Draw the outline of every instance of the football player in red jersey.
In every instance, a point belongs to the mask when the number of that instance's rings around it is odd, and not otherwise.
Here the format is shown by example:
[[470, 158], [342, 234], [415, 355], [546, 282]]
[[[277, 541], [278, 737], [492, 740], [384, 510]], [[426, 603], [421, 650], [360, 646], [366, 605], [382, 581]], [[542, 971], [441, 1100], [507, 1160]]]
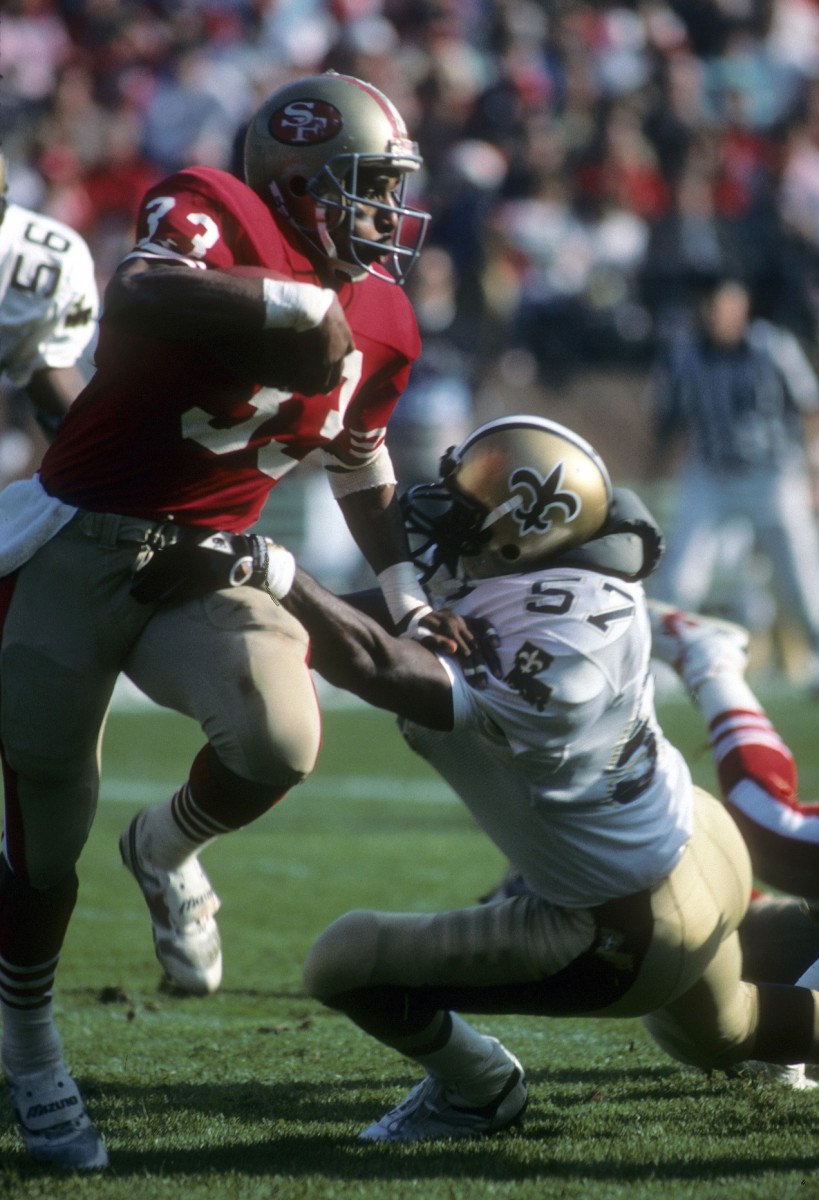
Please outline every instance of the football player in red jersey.
[[[148, 901], [157, 956], [169, 978], [186, 992], [207, 993], [219, 986], [222, 970], [216, 896], [196, 856], [211, 839], [254, 821], [311, 771], [319, 749], [320, 717], [307, 662], [308, 635], [288, 611], [220, 566], [219, 538], [213, 539], [212, 571], [166, 603], [141, 603], [131, 592], [132, 569], [159, 545], [207, 541], [214, 527], [239, 536], [254, 524], [272, 487], [309, 452], [321, 454], [334, 492], [355, 538], [378, 577], [397, 631], [417, 633], [422, 618], [440, 647], [471, 654], [471, 634], [454, 618], [432, 614], [410, 561], [385, 439], [386, 425], [420, 349], [416, 321], [399, 283], [419, 251], [428, 216], [404, 204], [404, 183], [422, 163], [398, 111], [381, 92], [361, 80], [330, 73], [289, 83], [265, 101], [250, 124], [246, 141], [246, 183], [214, 168], [183, 169], [147, 192], [140, 209], [136, 245], [115, 273], [105, 297], [95, 375], [75, 403], [43, 461], [39, 477], [7, 488], [0, 503], [0, 547], [5, 824], [0, 876], [0, 1003], [3, 1021], [2, 1062], [24, 1143], [37, 1160], [60, 1168], [104, 1167], [108, 1154], [65, 1065], [52, 1011], [52, 984], [77, 890], [76, 864], [91, 825], [98, 793], [100, 738], [115, 681], [123, 671], [154, 701], [198, 720], [206, 739], [187, 780], [166, 804], [138, 815], [120, 839], [121, 856]], [[268, 562], [263, 539], [248, 537], [244, 568], [274, 586], [278, 560]]]

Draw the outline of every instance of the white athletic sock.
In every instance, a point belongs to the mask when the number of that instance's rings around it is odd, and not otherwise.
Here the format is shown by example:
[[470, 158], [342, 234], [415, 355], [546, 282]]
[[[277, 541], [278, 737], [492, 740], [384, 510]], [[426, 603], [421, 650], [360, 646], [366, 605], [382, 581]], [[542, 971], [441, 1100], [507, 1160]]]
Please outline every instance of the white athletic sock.
[[507, 1052], [496, 1039], [479, 1033], [457, 1014], [451, 1013], [452, 1026], [449, 1038], [442, 1048], [427, 1054], [418, 1055], [406, 1050], [402, 1051], [425, 1068], [428, 1073], [440, 1079], [457, 1094], [454, 1100], [470, 1107], [481, 1107], [491, 1102], [502, 1089], [510, 1075], [513, 1065]]
[[2, 1064], [4, 1072], [11, 1076], [36, 1072], [59, 1063], [62, 1057], [61, 1041], [54, 1022], [53, 1007], [51, 1003], [35, 1008], [14, 1008], [0, 1001], [3, 1025]]
[[741, 674], [723, 673], [705, 679], [698, 687], [694, 701], [700, 709], [705, 719], [709, 724], [719, 714], [730, 710], [763, 711], [759, 701]]
[[177, 868], [193, 855], [198, 853], [214, 841], [217, 834], [228, 831], [225, 827], [214, 828], [213, 823], [207, 829], [187, 821], [183, 830], [178, 818], [182, 799], [186, 802], [188, 811], [193, 807], [187, 783], [166, 803], [145, 811], [142, 817], [140, 829], [140, 849], [148, 860], [164, 870], [172, 870]]

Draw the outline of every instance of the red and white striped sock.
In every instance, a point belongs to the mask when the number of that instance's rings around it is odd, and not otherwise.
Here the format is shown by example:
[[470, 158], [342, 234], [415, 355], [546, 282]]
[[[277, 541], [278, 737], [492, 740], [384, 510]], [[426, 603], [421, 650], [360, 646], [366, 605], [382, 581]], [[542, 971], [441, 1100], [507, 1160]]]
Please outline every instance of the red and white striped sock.
[[197, 805], [192, 795], [190, 782], [186, 782], [166, 803], [145, 812], [142, 822], [141, 832], [146, 841], [147, 857], [159, 867], [166, 870], [172, 870], [178, 867], [192, 855], [198, 853], [220, 835], [231, 831], [229, 827], [214, 820]]
[[793, 756], [764, 713], [758, 710], [731, 709], [721, 713], [709, 723], [709, 735], [722, 793], [727, 798], [743, 780], [751, 780], [777, 800], [791, 802], [797, 799], [797, 769]]

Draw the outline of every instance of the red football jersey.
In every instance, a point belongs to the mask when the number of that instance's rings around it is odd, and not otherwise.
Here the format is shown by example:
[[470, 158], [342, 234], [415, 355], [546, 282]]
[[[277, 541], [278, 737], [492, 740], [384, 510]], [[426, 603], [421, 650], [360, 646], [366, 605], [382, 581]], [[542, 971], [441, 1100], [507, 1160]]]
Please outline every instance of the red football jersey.
[[[345, 282], [338, 293], [355, 341], [340, 386], [330, 394], [307, 397], [237, 381], [205, 344], [126, 335], [101, 320], [96, 373], [71, 408], [41, 465], [41, 479], [47, 491], [65, 502], [87, 509], [243, 531], [257, 520], [270, 490], [287, 471], [316, 447], [328, 448], [349, 466], [366, 463], [384, 441], [387, 422], [421, 347], [413, 311], [400, 286], [369, 274], [356, 283]], [[211, 167], [184, 169], [147, 192], [140, 209], [136, 252], [194, 260], [205, 268], [250, 265], [270, 268], [306, 283], [322, 283], [293, 233], [250, 188], [229, 174]]]

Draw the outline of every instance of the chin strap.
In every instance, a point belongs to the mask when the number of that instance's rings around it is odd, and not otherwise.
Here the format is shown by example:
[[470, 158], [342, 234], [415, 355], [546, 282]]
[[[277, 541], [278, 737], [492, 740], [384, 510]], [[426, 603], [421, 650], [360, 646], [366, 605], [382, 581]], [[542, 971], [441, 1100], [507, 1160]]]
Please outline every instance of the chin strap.
[[655, 570], [665, 549], [664, 536], [657, 522], [640, 498], [629, 489], [619, 487], [614, 489], [607, 519], [598, 535], [587, 543], [554, 559], [553, 564], [580, 566], [613, 575], [623, 579], [635, 581], [644, 579]]

